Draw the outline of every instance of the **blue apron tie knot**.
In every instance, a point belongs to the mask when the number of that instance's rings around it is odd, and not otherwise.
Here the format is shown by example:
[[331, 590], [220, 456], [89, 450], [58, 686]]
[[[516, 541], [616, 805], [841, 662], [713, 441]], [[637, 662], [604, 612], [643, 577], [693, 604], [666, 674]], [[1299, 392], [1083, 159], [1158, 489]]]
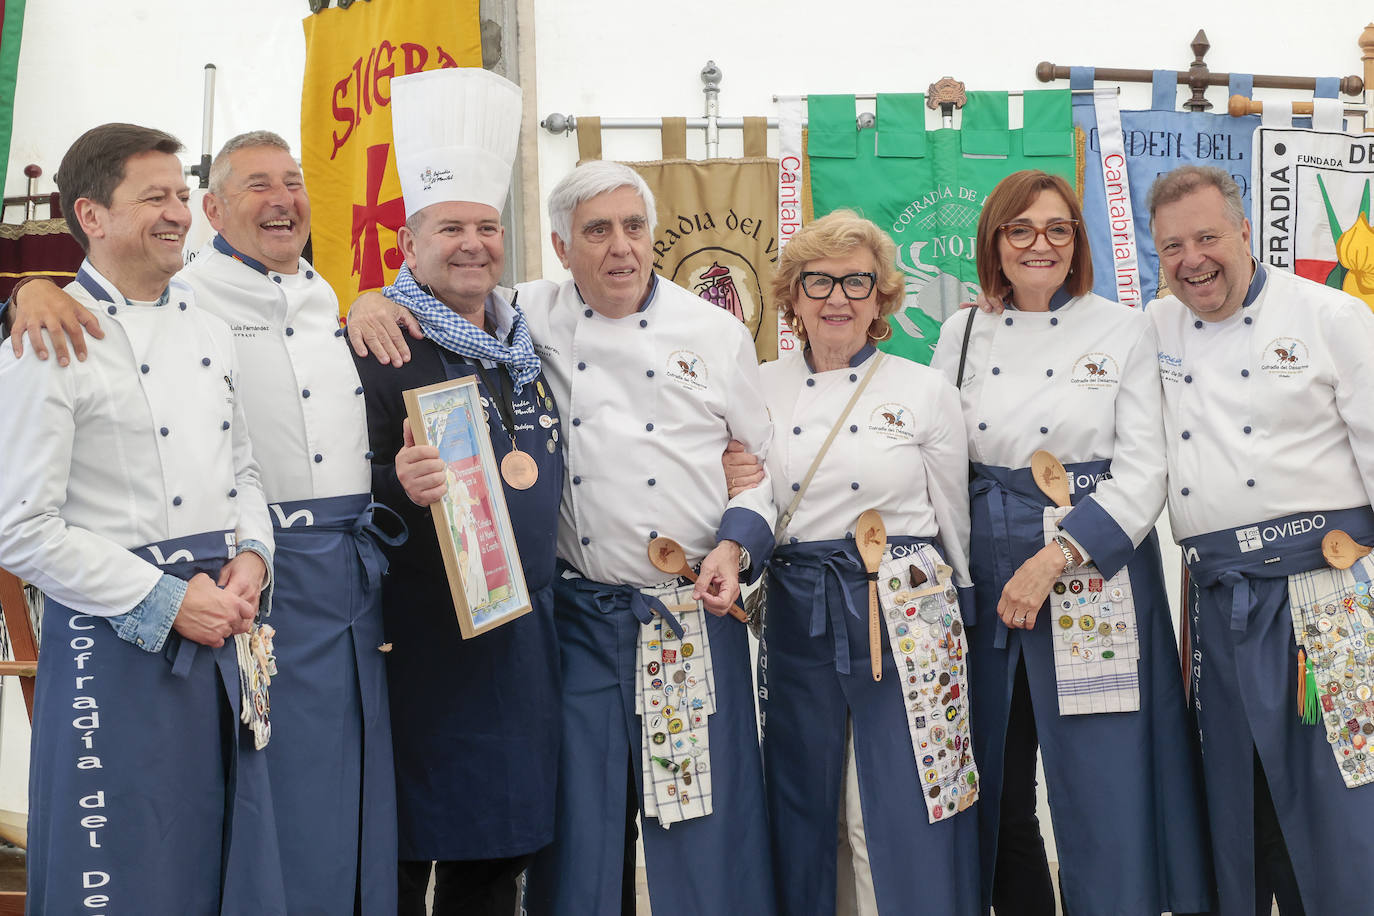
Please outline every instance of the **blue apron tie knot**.
[[655, 613], [662, 617], [674, 633], [680, 638], [684, 633], [683, 627], [676, 617], [660, 599], [655, 596], [645, 594], [635, 587], [626, 585], [616, 586], [590, 582], [584, 579], [572, 580], [578, 589], [590, 592], [599, 612], [606, 615], [621, 610], [627, 610], [643, 625], [651, 624]]

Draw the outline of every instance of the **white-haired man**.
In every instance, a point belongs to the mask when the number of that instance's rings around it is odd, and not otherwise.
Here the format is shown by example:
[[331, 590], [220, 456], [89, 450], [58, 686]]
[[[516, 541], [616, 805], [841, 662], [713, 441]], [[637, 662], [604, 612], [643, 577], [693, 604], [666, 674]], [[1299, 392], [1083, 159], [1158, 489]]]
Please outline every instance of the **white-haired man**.
[[[651, 905], [664, 912], [767, 914], [774, 910], [746, 628], [727, 613], [737, 597], [740, 573], [758, 574], [771, 549], [772, 491], [766, 484], [728, 501], [719, 458], [732, 436], [764, 455], [771, 437], [752, 341], [739, 321], [652, 272], [653, 196], [636, 172], [614, 162], [586, 162], [558, 183], [548, 199], [555, 251], [573, 279], [562, 283], [537, 281], [516, 286], [562, 417], [566, 468], [559, 519], [555, 618], [562, 656], [563, 716], [555, 838], [531, 868], [527, 904], [530, 913], [633, 912], [634, 815], [641, 812]], [[349, 320], [354, 343], [397, 356], [394, 313], [371, 302]], [[649, 559], [649, 543], [660, 536], [680, 541], [689, 561], [701, 561], [697, 586], [668, 581]]]

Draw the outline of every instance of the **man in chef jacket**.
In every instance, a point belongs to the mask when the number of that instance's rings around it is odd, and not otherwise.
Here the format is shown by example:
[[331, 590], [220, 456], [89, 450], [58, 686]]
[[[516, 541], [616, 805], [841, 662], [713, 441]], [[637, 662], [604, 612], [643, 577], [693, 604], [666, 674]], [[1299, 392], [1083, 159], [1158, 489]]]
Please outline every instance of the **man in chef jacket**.
[[[1185, 166], [1157, 178], [1148, 196], [1153, 236], [1171, 295], [1147, 307], [1159, 335], [1159, 365], [1164, 389], [1170, 520], [1197, 589], [1191, 612], [1193, 693], [1198, 717], [1221, 911], [1230, 915], [1266, 910], [1275, 895], [1282, 913], [1337, 913], [1369, 910], [1368, 882], [1362, 866], [1374, 856], [1374, 839], [1365, 826], [1374, 819], [1374, 785], [1347, 788], [1341, 774], [1358, 775], [1368, 767], [1366, 737], [1372, 732], [1366, 632], [1338, 605], [1289, 608], [1289, 576], [1324, 568], [1322, 537], [1339, 528], [1364, 545], [1374, 544], [1374, 315], [1356, 298], [1257, 261], [1251, 254], [1251, 231], [1235, 181], [1217, 167]], [[1301, 628], [1308, 659], [1323, 667], [1315, 680], [1321, 699], [1317, 725], [1303, 725], [1298, 704], [1298, 650], [1291, 611], [1314, 615], [1313, 626]], [[1325, 658], [1339, 651], [1336, 675]]]
[[[329, 284], [300, 256], [310, 231], [310, 203], [299, 166], [283, 138], [266, 130], [231, 137], [213, 160], [203, 207], [216, 234], [177, 277], [192, 288], [201, 307], [229, 324], [244, 376], [234, 382], [251, 430], [276, 538], [276, 674], [272, 683], [273, 740], [267, 750], [290, 911], [350, 912], [357, 894], [366, 913], [395, 913], [396, 859], [395, 798], [381, 620], [381, 579], [386, 564], [378, 540], [393, 541], [400, 524], [374, 524], [363, 390], [339, 328], [337, 299]], [[60, 327], [76, 328], [71, 343], [79, 358], [84, 346], [79, 327], [103, 337], [98, 319], [45, 279], [36, 281], [12, 302], [17, 353], [30, 326], [52, 328], [54, 348], [63, 341]]]
[[28, 901], [31, 912], [286, 913], [265, 760], [239, 722], [244, 649], [234, 638], [250, 630], [268, 575], [274, 538], [237, 388], [241, 375], [229, 328], [204, 310], [192, 288], [176, 279], [190, 217], [177, 140], [162, 132], [127, 124], [106, 124], [84, 133], [67, 152], [56, 176], [68, 224], [88, 255], [68, 292], [104, 319], [105, 334], [76, 367], [0, 352], [0, 442], [7, 451], [0, 480], [0, 564], [44, 591], [44, 651], [38, 677], [31, 759]]
[[[548, 199], [555, 251], [573, 279], [518, 284], [517, 291], [561, 415], [566, 467], [557, 533], [560, 576], [555, 585], [555, 617], [562, 658], [563, 714], [554, 841], [531, 867], [527, 905], [530, 913], [615, 912], [634, 891], [634, 818], [651, 794], [661, 814], [641, 818], [651, 904], [666, 912], [773, 912], [773, 902], [746, 628], [727, 613], [738, 594], [739, 576], [757, 577], [771, 549], [774, 509], [767, 484], [727, 500], [720, 457], [732, 435], [763, 456], [772, 437], [751, 340], [739, 321], [653, 272], [654, 196], [636, 172], [616, 163], [597, 161], [579, 166], [556, 186]], [[648, 543], [659, 536], [676, 539], [700, 574], [697, 586], [677, 593], [690, 604], [701, 601], [716, 703], [696, 746], [709, 763], [711, 813], [680, 820], [661, 784], [671, 771], [674, 792], [684, 785], [671, 719], [636, 712], [654, 703], [656, 670], [641, 665], [640, 641], [672, 627], [653, 605], [677, 586], [650, 561]], [[410, 357], [396, 322], [415, 328], [409, 314], [367, 296], [351, 307], [349, 332], [355, 349], [398, 364]], [[683, 680], [699, 681], [708, 659], [697, 657]]]

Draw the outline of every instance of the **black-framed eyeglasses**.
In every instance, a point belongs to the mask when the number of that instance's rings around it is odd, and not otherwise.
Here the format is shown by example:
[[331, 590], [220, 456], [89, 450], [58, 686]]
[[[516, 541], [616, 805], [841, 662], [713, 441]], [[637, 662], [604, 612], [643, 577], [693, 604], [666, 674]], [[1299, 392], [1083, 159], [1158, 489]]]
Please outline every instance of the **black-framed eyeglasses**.
[[872, 293], [876, 282], [876, 272], [857, 272], [838, 277], [820, 271], [803, 271], [800, 275], [800, 286], [804, 294], [811, 299], [825, 299], [830, 295], [834, 287], [838, 283], [843, 294], [851, 301], [867, 299]]
[[1042, 228], [1022, 223], [1010, 223], [997, 227], [1011, 246], [1018, 249], [1025, 249], [1032, 246], [1038, 236], [1043, 235], [1052, 247], [1065, 247], [1073, 241], [1078, 224], [1077, 220], [1058, 220], [1049, 223]]

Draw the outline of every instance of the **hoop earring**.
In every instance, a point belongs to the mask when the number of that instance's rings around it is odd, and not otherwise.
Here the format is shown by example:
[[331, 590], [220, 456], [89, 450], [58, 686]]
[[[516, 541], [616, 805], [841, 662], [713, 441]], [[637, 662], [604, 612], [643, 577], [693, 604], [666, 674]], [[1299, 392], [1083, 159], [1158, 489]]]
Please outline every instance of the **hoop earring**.
[[[870, 325], [868, 332], [869, 339], [878, 342], [886, 341], [891, 338], [893, 333], [891, 325], [885, 318], [880, 317], [875, 319]], [[873, 328], [875, 324], [881, 325], [881, 334], [875, 334]]]

